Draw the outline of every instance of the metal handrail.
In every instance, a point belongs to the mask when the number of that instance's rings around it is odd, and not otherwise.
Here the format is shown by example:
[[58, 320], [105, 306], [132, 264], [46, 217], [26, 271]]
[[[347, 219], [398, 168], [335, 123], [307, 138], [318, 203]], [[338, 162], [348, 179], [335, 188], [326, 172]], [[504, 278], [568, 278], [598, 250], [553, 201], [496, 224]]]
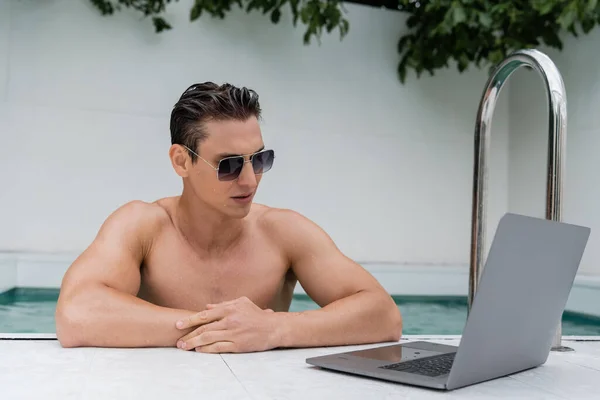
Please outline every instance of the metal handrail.
[[[523, 66], [529, 67], [538, 72], [544, 82], [549, 106], [549, 129], [546, 200], [546, 219], [561, 221], [562, 215], [562, 190], [565, 161], [566, 131], [567, 116], [565, 87], [560, 73], [550, 58], [538, 50], [526, 49], [513, 52], [497, 66], [488, 80], [479, 105], [475, 129], [475, 145], [471, 240], [468, 305], [470, 310], [480, 277], [482, 265], [484, 264], [482, 253], [485, 242], [485, 227], [487, 192], [487, 161], [489, 157], [489, 144], [492, 118], [497, 99], [504, 84], [514, 71]], [[570, 350], [561, 346], [561, 323], [559, 323], [552, 344], [552, 350]]]

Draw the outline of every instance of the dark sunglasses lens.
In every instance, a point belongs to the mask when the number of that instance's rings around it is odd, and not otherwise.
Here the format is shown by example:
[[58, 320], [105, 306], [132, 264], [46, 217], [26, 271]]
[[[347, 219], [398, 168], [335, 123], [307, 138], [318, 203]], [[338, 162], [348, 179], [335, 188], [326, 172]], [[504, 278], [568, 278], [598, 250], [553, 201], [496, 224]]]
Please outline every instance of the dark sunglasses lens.
[[265, 150], [261, 152], [254, 155], [252, 160], [253, 168], [255, 174], [262, 174], [270, 170], [273, 164], [274, 158], [274, 150]]
[[218, 171], [218, 179], [222, 181], [231, 181], [237, 179], [241, 172], [244, 164], [244, 160], [243, 157], [232, 157], [224, 159], [219, 162]]

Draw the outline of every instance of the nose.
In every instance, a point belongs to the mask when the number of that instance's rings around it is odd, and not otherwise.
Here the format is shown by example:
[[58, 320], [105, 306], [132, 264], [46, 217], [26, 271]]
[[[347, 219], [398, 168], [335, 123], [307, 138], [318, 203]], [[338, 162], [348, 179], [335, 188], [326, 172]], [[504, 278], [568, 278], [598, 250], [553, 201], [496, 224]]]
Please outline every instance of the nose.
[[252, 162], [248, 160], [245, 162], [241, 172], [237, 180], [239, 185], [250, 190], [254, 190], [257, 185], [257, 181], [256, 176], [253, 169]]

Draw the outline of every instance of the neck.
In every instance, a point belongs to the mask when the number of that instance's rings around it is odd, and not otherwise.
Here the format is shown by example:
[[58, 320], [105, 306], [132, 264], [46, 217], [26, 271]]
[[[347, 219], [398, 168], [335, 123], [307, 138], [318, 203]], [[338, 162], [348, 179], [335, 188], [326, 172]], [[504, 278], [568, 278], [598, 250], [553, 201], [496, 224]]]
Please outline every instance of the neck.
[[192, 193], [184, 191], [177, 202], [177, 210], [175, 218], [177, 226], [185, 238], [194, 249], [207, 252], [221, 251], [227, 249], [239, 239], [241, 235], [243, 226], [243, 220], [229, 217], [220, 213], [209, 206], [203, 203]]

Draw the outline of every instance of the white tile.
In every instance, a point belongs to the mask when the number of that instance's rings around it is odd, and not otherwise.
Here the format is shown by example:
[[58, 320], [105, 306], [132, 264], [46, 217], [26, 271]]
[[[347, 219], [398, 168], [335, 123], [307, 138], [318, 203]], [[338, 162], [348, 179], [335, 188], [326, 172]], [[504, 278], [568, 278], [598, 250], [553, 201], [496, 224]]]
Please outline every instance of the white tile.
[[243, 388], [229, 370], [219, 355], [209, 355], [193, 352], [186, 352], [175, 349], [130, 349], [126, 350], [113, 350], [109, 352], [97, 352], [93, 362], [89, 367], [84, 395], [84, 399], [100, 399], [113, 398], [117, 394], [122, 398], [147, 398], [158, 399], [175, 398], [180, 396], [199, 397], [209, 393], [211, 398], [222, 398], [226, 395], [231, 398], [248, 398]]
[[86, 372], [86, 367], [93, 358], [93, 350], [89, 349], [70, 352], [63, 351], [57, 345], [57, 341], [16, 341], [0, 340], [0, 385], [3, 389], [2, 397], [13, 400], [28, 399], [38, 397], [42, 388], [44, 388], [45, 397], [49, 399], [80, 399]]
[[224, 359], [240, 381], [255, 398], [266, 399], [284, 399], [329, 398], [362, 399], [368, 392], [370, 398], [384, 399], [389, 397], [400, 399], [406, 398], [411, 391], [407, 387], [400, 385], [341, 374], [322, 371], [303, 362], [306, 358], [312, 355], [338, 351], [340, 349], [312, 351], [294, 349], [269, 352], [260, 354], [241, 354], [223, 355]]
[[[388, 399], [409, 399], [451, 398], [466, 399], [497, 398], [526, 399], [595, 398], [600, 371], [596, 370], [596, 363], [600, 358], [600, 342], [581, 342], [568, 339], [564, 341], [577, 350], [569, 353], [551, 353], [547, 363], [535, 369], [449, 392], [442, 392], [318, 369], [305, 363], [307, 357], [370, 347], [374, 345], [327, 348], [282, 350], [245, 354], [209, 355], [172, 349], [104, 349], [90, 348], [64, 349], [54, 340], [0, 340], [0, 383], [4, 399], [28, 399], [42, 396], [47, 399], [100, 399], [109, 398], [117, 400], [134, 398], [157, 399], [185, 397], [248, 399], [279, 399], [334, 398], [361, 399], [367, 398]], [[411, 340], [430, 339], [437, 342], [457, 345], [458, 337], [412, 337]]]
[[[237, 377], [254, 397], [264, 399], [286, 399], [327, 398], [364, 399], [365, 397], [381, 399], [393, 399], [416, 398], [420, 399], [439, 398], [482, 398], [496, 397], [552, 399], [557, 397], [540, 389], [508, 377], [499, 379], [468, 387], [452, 392], [443, 393], [415, 387], [318, 369], [305, 363], [307, 357], [381, 345], [364, 345], [340, 348], [320, 349], [298, 349], [267, 352], [259, 354], [227, 354], [222, 356]], [[439, 340], [433, 340], [444, 344], [457, 345], [459, 340]]]
[[513, 378], [527, 384], [544, 390], [565, 398], [576, 398], [580, 399], [589, 398], [593, 398], [592, 394], [596, 393], [598, 389], [598, 382], [600, 379], [600, 371], [591, 369], [568, 361], [575, 361], [576, 358], [565, 353], [557, 354], [553, 352], [545, 364], [537, 368], [513, 375]]
[[43, 393], [45, 399], [75, 398], [80, 399], [129, 399], [133, 398], [160, 399], [183, 397], [233, 398], [244, 399], [250, 398], [232, 374], [219, 355], [209, 355], [172, 349], [102, 349], [88, 348], [66, 349], [61, 348], [57, 341], [0, 341], [0, 385], [3, 389], [3, 398], [11, 399], [26, 399], [38, 397]]
[[575, 341], [568, 338], [563, 338], [563, 345], [571, 348], [575, 351], [567, 353], [569, 360], [574, 359], [585, 359], [590, 361], [590, 363], [594, 363], [598, 360], [600, 360], [600, 337], [582, 337]]
[[[565, 361], [582, 367], [584, 367], [593, 370], [600, 373], [600, 358], [596, 357], [590, 357], [589, 355], [577, 354], [572, 355], [569, 359]], [[599, 377], [596, 379], [600, 379], [600, 375]]]

